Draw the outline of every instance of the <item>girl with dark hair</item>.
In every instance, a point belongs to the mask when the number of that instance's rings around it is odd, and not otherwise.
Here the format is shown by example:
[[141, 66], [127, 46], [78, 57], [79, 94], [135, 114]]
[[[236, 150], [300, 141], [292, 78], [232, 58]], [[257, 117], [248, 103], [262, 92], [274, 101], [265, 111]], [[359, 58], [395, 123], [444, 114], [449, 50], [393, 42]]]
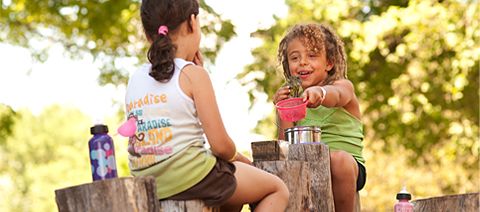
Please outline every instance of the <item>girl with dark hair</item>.
[[[155, 176], [157, 185], [157, 194], [160, 199], [181, 200], [200, 199], [210, 206], [221, 206], [222, 211], [240, 211], [243, 205], [249, 203], [258, 203], [255, 211], [285, 211], [289, 196], [288, 189], [280, 178], [252, 166], [248, 158], [237, 152], [235, 145], [227, 133], [221, 118], [210, 78], [207, 72], [202, 66], [202, 59], [199, 49], [201, 37], [199, 18], [199, 5], [197, 0], [143, 0], [141, 6], [141, 18], [145, 34], [151, 46], [148, 52], [149, 64], [143, 66], [130, 77], [127, 88], [125, 101], [128, 118], [134, 118], [136, 122], [136, 132], [129, 136], [129, 167], [133, 176]], [[208, 140], [211, 149], [204, 147]]]
[[[361, 121], [361, 114], [358, 100], [355, 94], [354, 87], [351, 81], [347, 79], [346, 58], [343, 43], [332, 29], [325, 24], [313, 24], [297, 24], [290, 29], [280, 43], [278, 53], [278, 58], [283, 67], [284, 75], [287, 80], [295, 77], [300, 80], [300, 84], [303, 89], [303, 96], [308, 106], [306, 118], [299, 121], [297, 125], [306, 126], [317, 126], [321, 128], [321, 139], [330, 147], [330, 160], [335, 208], [336, 211], [354, 211], [355, 193], [364, 187], [366, 180], [365, 160], [362, 154], [363, 148], [363, 125]], [[274, 103], [289, 98], [292, 92], [290, 86], [285, 86], [278, 89], [273, 99]], [[293, 122], [280, 121], [279, 139], [284, 139], [283, 129], [293, 127]]]

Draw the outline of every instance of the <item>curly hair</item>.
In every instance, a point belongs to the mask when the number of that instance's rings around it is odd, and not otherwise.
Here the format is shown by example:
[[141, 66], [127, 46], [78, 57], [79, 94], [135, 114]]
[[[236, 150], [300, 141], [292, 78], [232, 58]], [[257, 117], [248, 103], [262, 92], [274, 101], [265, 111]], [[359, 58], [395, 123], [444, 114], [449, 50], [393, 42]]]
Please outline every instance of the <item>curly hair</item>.
[[284, 75], [286, 79], [290, 79], [291, 75], [288, 62], [287, 53], [287, 48], [290, 42], [294, 39], [299, 38], [308, 49], [316, 53], [325, 52], [327, 60], [333, 64], [332, 70], [329, 71], [327, 78], [324, 82], [326, 84], [332, 84], [335, 80], [347, 78], [347, 71], [346, 56], [344, 50], [344, 44], [332, 28], [324, 24], [310, 23], [308, 24], [298, 24], [292, 27], [281, 41], [279, 45], [277, 58], [282, 66]]

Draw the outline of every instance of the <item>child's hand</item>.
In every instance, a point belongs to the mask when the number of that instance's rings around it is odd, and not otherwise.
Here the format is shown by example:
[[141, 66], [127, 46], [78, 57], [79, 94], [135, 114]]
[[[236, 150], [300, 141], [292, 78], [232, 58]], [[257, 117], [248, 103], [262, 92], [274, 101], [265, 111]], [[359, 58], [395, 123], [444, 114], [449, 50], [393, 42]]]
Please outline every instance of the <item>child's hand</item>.
[[200, 51], [197, 51], [193, 59], [193, 63], [199, 66], [202, 66], [203, 68], [203, 57]]
[[273, 103], [275, 104], [282, 100], [287, 99], [289, 97], [290, 93], [290, 88], [289, 86], [286, 86], [279, 88], [275, 94], [273, 98]]
[[313, 86], [304, 90], [303, 95], [302, 94], [304, 102], [308, 102], [307, 107], [311, 108], [315, 108], [322, 104], [324, 98], [323, 93], [321, 86]]
[[252, 162], [246, 157], [242, 154], [241, 153], [237, 153], [237, 157], [236, 157], [235, 161], [237, 161], [251, 165], [252, 165]]

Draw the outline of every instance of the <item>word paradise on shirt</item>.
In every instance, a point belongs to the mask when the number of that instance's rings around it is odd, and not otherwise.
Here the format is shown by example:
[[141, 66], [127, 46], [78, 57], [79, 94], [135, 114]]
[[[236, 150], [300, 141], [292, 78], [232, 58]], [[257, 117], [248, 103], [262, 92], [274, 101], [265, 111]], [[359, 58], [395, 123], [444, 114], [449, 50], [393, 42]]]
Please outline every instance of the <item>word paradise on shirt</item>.
[[165, 94], [147, 94], [142, 98], [140, 98], [136, 100], [132, 101], [127, 104], [127, 113], [131, 113], [129, 112], [133, 109], [139, 108], [142, 108], [143, 106], [156, 104], [167, 103], [167, 95]]

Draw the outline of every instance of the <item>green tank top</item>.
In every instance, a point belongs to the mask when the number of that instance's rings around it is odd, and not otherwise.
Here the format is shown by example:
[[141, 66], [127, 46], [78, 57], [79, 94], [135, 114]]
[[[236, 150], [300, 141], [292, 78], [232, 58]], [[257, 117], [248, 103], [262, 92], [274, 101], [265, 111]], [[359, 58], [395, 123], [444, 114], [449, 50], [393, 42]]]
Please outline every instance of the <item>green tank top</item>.
[[303, 126], [317, 126], [321, 128], [321, 140], [328, 145], [331, 150], [342, 150], [349, 153], [361, 164], [365, 167], [365, 160], [362, 155], [364, 134], [363, 133], [363, 124], [355, 117], [349, 113], [343, 108], [337, 107], [329, 108], [322, 106], [318, 106], [320, 107], [307, 109], [307, 113], [306, 118], [300, 121], [298, 125]]
[[172, 196], [186, 190], [201, 181], [205, 177], [206, 177], [215, 165], [216, 161], [216, 157], [209, 150], [204, 147], [202, 141], [197, 141], [183, 150], [173, 155], [169, 158], [161, 162], [144, 169], [136, 171], [131, 171], [132, 176], [154, 176], [156, 179], [156, 188], [157, 198], [162, 199]]

